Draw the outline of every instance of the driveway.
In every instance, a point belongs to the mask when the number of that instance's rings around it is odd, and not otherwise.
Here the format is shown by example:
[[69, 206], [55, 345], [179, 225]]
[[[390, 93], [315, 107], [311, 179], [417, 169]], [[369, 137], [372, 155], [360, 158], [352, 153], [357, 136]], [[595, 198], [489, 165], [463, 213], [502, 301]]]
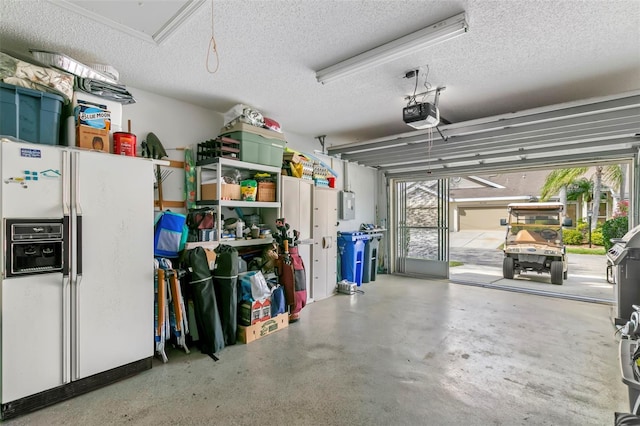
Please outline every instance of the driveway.
[[568, 254], [569, 266], [568, 279], [563, 281], [563, 285], [551, 285], [549, 274], [526, 273], [516, 276], [511, 280], [502, 278], [502, 265], [503, 253], [498, 247], [502, 244], [505, 234], [501, 231], [461, 231], [450, 234], [450, 261], [462, 261], [463, 265], [450, 268], [450, 276], [452, 280], [493, 286], [507, 287], [559, 294], [611, 302], [615, 299], [614, 291], [616, 287], [606, 281], [606, 257], [601, 255]]

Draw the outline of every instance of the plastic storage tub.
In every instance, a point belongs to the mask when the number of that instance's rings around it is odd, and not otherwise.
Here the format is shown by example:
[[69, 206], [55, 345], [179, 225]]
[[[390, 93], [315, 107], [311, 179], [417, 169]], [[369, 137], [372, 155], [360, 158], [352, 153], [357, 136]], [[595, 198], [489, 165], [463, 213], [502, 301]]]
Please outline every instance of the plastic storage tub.
[[56, 95], [16, 86], [0, 82], [0, 135], [12, 136], [24, 141], [52, 145], [57, 145], [59, 140], [61, 114], [63, 102], [63, 97]]
[[247, 162], [277, 167], [281, 167], [283, 157], [284, 149], [286, 142], [282, 140], [269, 138], [252, 133], [241, 131], [236, 132], [226, 133], [220, 136], [228, 137], [240, 142], [240, 160]]

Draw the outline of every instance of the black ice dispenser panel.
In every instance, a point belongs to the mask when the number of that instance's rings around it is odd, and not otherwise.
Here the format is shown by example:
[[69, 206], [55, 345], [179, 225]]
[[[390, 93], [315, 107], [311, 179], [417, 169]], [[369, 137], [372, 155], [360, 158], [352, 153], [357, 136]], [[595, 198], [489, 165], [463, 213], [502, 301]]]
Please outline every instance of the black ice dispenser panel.
[[33, 220], [25, 219], [7, 219], [6, 224], [7, 251], [6, 266], [6, 276], [11, 277], [43, 273], [60, 272], [63, 268], [63, 234], [64, 228], [62, 220], [55, 220], [37, 219]]

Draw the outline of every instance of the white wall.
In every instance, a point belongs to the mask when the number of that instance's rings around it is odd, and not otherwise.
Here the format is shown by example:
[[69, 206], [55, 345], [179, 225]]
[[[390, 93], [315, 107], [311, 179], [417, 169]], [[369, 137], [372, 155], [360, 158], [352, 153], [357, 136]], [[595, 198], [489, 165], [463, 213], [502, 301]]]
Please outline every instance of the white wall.
[[[132, 131], [137, 137], [139, 153], [141, 143], [151, 131], [158, 137], [167, 152], [169, 159], [184, 161], [184, 152], [175, 148], [191, 147], [195, 149], [197, 143], [214, 138], [218, 135], [223, 124], [223, 119], [221, 114], [210, 110], [138, 89], [127, 87], [137, 101], [134, 105], [123, 105], [123, 112], [122, 129], [127, 130], [127, 120], [131, 120]], [[171, 174], [163, 182], [163, 199], [179, 201], [184, 199], [184, 172], [178, 169], [164, 168], [162, 170], [170, 170]]]
[[[184, 152], [178, 148], [190, 147], [195, 150], [197, 143], [217, 137], [223, 125], [223, 114], [217, 112], [134, 88], [127, 88], [137, 100], [135, 104], [123, 106], [122, 129], [127, 130], [127, 121], [131, 119], [132, 133], [137, 134], [138, 146], [151, 131], [160, 139], [170, 159], [184, 161]], [[319, 141], [313, 137], [289, 132], [283, 128], [287, 141], [287, 148], [315, 155], [337, 172], [336, 188], [340, 191], [345, 189], [353, 191], [356, 197], [355, 206], [355, 219], [346, 221], [340, 220], [338, 230], [343, 231], [357, 231], [362, 223], [379, 223], [379, 218], [376, 214], [376, 202], [378, 198], [377, 184], [378, 180], [376, 170], [319, 154], [321, 146]], [[180, 169], [162, 168], [173, 172], [163, 181], [163, 200], [184, 200], [184, 174]]]
[[[346, 232], [359, 230], [362, 223], [370, 223], [379, 224], [379, 218], [376, 214], [376, 206], [378, 198], [377, 183], [377, 170], [320, 154], [322, 147], [317, 138], [288, 132], [283, 129], [287, 139], [287, 145], [290, 149], [314, 155], [320, 159], [338, 174], [336, 185], [337, 191], [349, 190], [355, 192], [355, 220], [339, 220], [338, 230]], [[325, 141], [327, 148], [330, 141]], [[387, 212], [383, 211], [385, 217]], [[386, 204], [381, 208], [385, 209]]]
[[293, 150], [301, 152], [314, 153], [314, 151], [322, 149], [318, 140], [312, 137], [307, 136], [290, 132], [288, 132], [286, 128], [282, 129], [286, 137], [287, 143], [287, 147]]

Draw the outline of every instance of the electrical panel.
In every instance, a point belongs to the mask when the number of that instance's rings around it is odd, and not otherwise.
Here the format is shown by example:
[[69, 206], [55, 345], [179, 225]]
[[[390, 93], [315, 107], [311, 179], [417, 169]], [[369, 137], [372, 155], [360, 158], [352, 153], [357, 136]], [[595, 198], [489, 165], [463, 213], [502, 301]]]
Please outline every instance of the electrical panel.
[[355, 193], [350, 191], [341, 191], [340, 196], [340, 220], [355, 220]]

